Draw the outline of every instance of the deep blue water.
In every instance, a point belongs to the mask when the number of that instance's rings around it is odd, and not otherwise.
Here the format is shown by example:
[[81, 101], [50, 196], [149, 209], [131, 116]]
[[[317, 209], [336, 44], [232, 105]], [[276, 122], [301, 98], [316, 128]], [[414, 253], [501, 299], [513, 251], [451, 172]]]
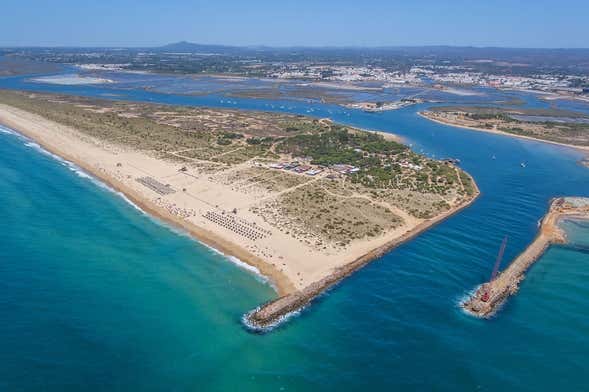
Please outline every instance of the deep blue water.
[[[220, 96], [191, 97], [102, 87], [34, 85], [19, 78], [0, 79], [0, 87], [16, 87], [103, 97], [172, 103], [286, 111], [326, 117], [358, 126], [389, 131], [404, 136], [414, 149], [432, 156], [461, 158], [463, 168], [474, 176], [483, 194], [471, 207], [364, 268], [288, 323], [265, 336], [249, 333], [239, 321], [242, 314], [273, 295], [270, 287], [214, 252], [150, 219], [117, 195], [73, 171], [71, 167], [37, 151], [14, 135], [0, 133], [0, 358], [0, 390], [256, 390], [437, 390], [441, 391], [552, 390], [587, 390], [589, 339], [589, 253], [583, 249], [589, 230], [584, 224], [565, 224], [576, 246], [551, 248], [529, 273], [520, 290], [492, 320], [477, 320], [462, 313], [456, 303], [470, 290], [488, 277], [502, 237], [509, 236], [505, 260], [515, 257], [533, 238], [551, 197], [562, 195], [589, 196], [589, 171], [576, 163], [583, 154], [563, 147], [447, 127], [427, 121], [415, 114], [422, 106], [387, 113], [371, 114], [307, 102], [230, 99]], [[545, 105], [532, 100], [530, 105]]]

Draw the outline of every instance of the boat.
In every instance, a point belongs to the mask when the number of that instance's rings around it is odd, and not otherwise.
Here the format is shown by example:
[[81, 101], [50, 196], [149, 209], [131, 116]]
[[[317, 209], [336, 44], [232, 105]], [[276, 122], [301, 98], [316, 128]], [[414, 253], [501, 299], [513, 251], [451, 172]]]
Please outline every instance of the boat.
[[461, 163], [460, 159], [456, 158], [444, 158], [443, 161], [450, 164], [459, 165]]

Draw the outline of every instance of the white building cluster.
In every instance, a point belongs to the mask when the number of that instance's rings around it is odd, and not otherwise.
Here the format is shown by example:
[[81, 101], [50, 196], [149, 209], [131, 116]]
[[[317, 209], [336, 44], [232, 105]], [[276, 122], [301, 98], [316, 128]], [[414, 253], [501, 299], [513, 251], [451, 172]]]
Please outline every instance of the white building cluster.
[[[561, 90], [580, 93], [582, 89], [573, 87], [573, 80], [579, 80], [579, 76], [543, 74], [527, 76], [501, 75], [490, 74], [474, 71], [468, 67], [452, 65], [413, 66], [407, 72], [397, 71], [391, 71], [381, 67], [371, 66], [344, 66], [297, 64], [289, 64], [283, 66], [280, 70], [274, 71], [268, 76], [276, 78], [293, 79], [307, 79], [348, 83], [369, 82], [381, 82], [384, 87], [393, 87], [397, 85], [406, 85], [417, 86], [422, 85], [426, 82], [431, 82], [443, 84], [477, 86], [500, 88], [550, 91]], [[589, 83], [589, 77], [581, 77], [585, 83]]]

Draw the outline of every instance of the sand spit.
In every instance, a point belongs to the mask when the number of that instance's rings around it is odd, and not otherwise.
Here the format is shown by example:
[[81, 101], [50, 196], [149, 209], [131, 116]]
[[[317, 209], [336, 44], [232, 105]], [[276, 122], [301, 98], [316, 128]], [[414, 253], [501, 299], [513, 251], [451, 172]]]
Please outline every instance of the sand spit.
[[518, 292], [519, 284], [525, 277], [526, 272], [542, 255], [551, 244], [566, 243], [566, 236], [562, 229], [558, 227], [558, 222], [564, 218], [570, 218], [589, 219], [589, 198], [571, 197], [562, 197], [553, 200], [548, 212], [542, 221], [538, 234], [535, 239], [503, 272], [490, 282], [482, 284], [474, 291], [472, 296], [462, 303], [463, 309], [470, 314], [479, 317], [488, 318], [496, 312], [509, 296]]
[[255, 255], [211, 230], [196, 225], [180, 217], [165, 206], [161, 206], [155, 203], [137, 188], [133, 187], [131, 182], [102, 167], [92, 165], [84, 154], [90, 153], [91, 147], [83, 145], [77, 140], [69, 138], [63, 140], [59, 137], [72, 131], [71, 130], [29, 113], [4, 105], [0, 105], [0, 123], [9, 128], [18, 132], [39, 144], [45, 150], [67, 161], [71, 162], [117, 191], [121, 193], [142, 210], [159, 218], [177, 228], [187, 231], [190, 235], [206, 245], [218, 250], [225, 255], [246, 261], [250, 265], [258, 269], [261, 274], [269, 278], [280, 295], [294, 291], [295, 287], [292, 282], [284, 273]]
[[332, 274], [308, 286], [303, 289], [268, 302], [249, 312], [244, 318], [245, 324], [251, 329], [262, 332], [272, 328], [290, 317], [289, 315], [297, 312], [309, 305], [313, 300], [336, 285], [351, 274], [400, 245], [414, 238], [424, 231], [432, 227], [472, 204], [480, 194], [480, 190], [476, 188], [474, 197], [431, 220], [423, 222], [413, 228], [402, 235], [365, 254], [353, 261], [336, 269]]
[[589, 151], [589, 146], [580, 146], [569, 144], [557, 142], [549, 140], [541, 139], [524, 135], [520, 135], [512, 133], [504, 132], [499, 130], [493, 129], [489, 129], [474, 127], [452, 122], [441, 121], [440, 119], [433, 117], [426, 112], [418, 112], [418, 115], [431, 121], [444, 125], [477, 131], [512, 137], [546, 143], [567, 147], [587, 152]]
[[[372, 260], [470, 204], [479, 193], [474, 182], [466, 194], [457, 195], [449, 209], [432, 218], [418, 218], [393, 205], [395, 216], [400, 216], [403, 224], [391, 225], [379, 235], [354, 240], [343, 246], [320, 246], [295, 233], [288, 233], [296, 227], [285, 228], [270, 223], [253, 209], [262, 206], [280, 218], [281, 211], [268, 202], [288, 192], [295, 192], [301, 187], [319, 181], [319, 177], [289, 177], [305, 181], [284, 184], [284, 188], [263, 191], [251, 190], [247, 182], [231, 177], [235, 172], [246, 172], [258, 170], [255, 162], [246, 161], [225, 169], [223, 177], [215, 176], [200, 161], [195, 163], [163, 158], [128, 146], [107, 141], [81, 132], [76, 129], [9, 105], [0, 104], [0, 123], [23, 134], [51, 153], [73, 163], [122, 194], [142, 210], [184, 230], [201, 242], [218, 250], [228, 257], [234, 257], [255, 268], [270, 281], [280, 298], [262, 306], [245, 317], [246, 323], [255, 328], [267, 327], [305, 306], [314, 298]], [[281, 172], [265, 170], [263, 176], [278, 176]], [[456, 172], [460, 186], [466, 191], [460, 177], [469, 175]], [[360, 201], [366, 200], [355, 196]]]
[[38, 83], [54, 84], [59, 85], [86, 85], [107, 84], [114, 83], [114, 81], [110, 79], [96, 77], [90, 76], [84, 76], [77, 74], [72, 74], [68, 75], [63, 75], [47, 76], [35, 78], [31, 79], [31, 81]]

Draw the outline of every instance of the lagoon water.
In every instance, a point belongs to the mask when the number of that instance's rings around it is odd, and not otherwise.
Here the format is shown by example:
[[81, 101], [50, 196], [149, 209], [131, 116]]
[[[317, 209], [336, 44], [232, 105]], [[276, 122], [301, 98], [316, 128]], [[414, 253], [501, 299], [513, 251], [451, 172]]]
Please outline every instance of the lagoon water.
[[[509, 236], [505, 260], [513, 259], [532, 239], [551, 198], [560, 195], [589, 196], [589, 171], [576, 163], [583, 154], [563, 147], [452, 128], [427, 121], [415, 114], [422, 106], [376, 115], [311, 102], [251, 100], [209, 96], [191, 97], [101, 86], [64, 86], [33, 84], [22, 78], [0, 78], [0, 87], [13, 87], [115, 98], [182, 104], [285, 111], [306, 114], [401, 134], [414, 149], [435, 157], [457, 157], [478, 182], [483, 195], [471, 207], [364, 268], [323, 297], [290, 322], [265, 335], [252, 334], [239, 322], [242, 314], [274, 295], [267, 283], [208, 248], [142, 213], [122, 198], [69, 165], [45, 154], [25, 139], [0, 131], [0, 364], [0, 390], [14, 391], [121, 390], [233, 391], [328, 390], [353, 391], [370, 388], [381, 390], [494, 391], [499, 390], [587, 390], [589, 339], [589, 229], [584, 222], [564, 222], [574, 245], [551, 248], [529, 273], [518, 294], [491, 320], [477, 320], [462, 313], [456, 303], [489, 275], [501, 238]], [[528, 105], [542, 104], [529, 98]]]

